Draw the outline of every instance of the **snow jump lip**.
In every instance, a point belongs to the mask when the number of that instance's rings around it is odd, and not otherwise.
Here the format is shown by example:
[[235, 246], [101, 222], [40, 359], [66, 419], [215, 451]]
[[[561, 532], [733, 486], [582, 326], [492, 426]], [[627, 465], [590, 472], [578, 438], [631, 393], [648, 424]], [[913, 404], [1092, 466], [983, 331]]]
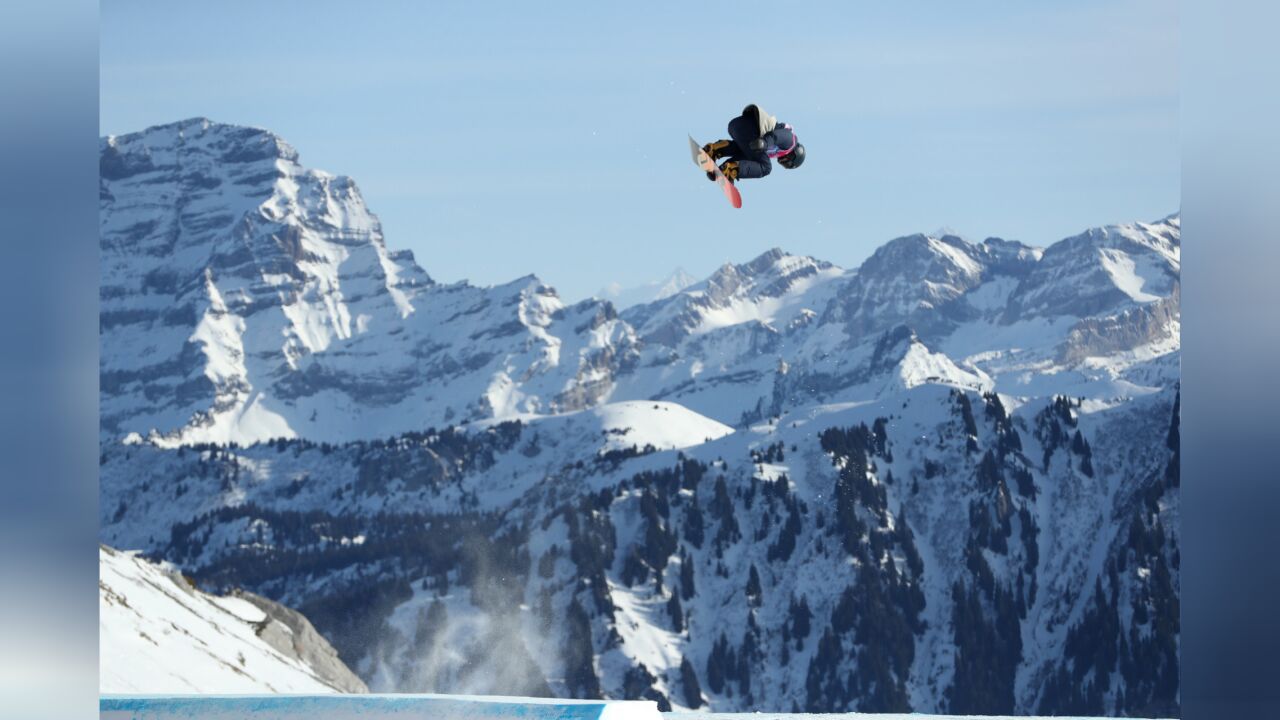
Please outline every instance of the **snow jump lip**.
[[403, 719], [460, 720], [662, 720], [656, 704], [651, 701], [618, 701], [482, 696], [460, 696], [417, 694], [304, 695], [116, 695], [100, 696], [100, 720], [159, 720], [172, 718], [225, 720], [255, 716], [267, 718], [296, 718], [310, 720], [352, 720], [383, 717]]

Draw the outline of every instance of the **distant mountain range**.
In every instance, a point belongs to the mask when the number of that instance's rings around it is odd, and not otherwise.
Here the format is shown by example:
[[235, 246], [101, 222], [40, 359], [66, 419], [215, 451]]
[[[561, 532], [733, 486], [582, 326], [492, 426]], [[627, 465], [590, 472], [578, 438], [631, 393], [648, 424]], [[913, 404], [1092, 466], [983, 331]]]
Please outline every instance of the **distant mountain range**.
[[615, 281], [597, 291], [596, 297], [607, 300], [619, 310], [624, 310], [635, 305], [644, 304], [664, 299], [676, 294], [699, 281], [696, 278], [679, 268], [663, 280], [650, 282], [634, 287], [624, 287]]
[[238, 586], [304, 610], [372, 689], [655, 698], [674, 707], [717, 709], [1176, 714], [1178, 707], [1178, 430], [1180, 218], [1086, 230], [1043, 249], [993, 237], [976, 244], [948, 234], [892, 239], [854, 270], [776, 249], [696, 282], [678, 275], [639, 293], [567, 303], [533, 275], [496, 287], [435, 283], [407, 252], [390, 250], [352, 180], [302, 167], [295, 149], [270, 132], [195, 119], [101, 140], [101, 348], [102, 540], [168, 559], [211, 587]]

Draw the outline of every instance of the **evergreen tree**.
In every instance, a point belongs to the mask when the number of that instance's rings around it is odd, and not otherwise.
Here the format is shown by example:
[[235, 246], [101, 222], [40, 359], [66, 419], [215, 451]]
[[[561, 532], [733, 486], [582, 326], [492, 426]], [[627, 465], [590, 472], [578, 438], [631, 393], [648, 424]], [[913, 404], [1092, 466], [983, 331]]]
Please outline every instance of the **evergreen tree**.
[[683, 527], [684, 536], [694, 548], [701, 549], [704, 539], [704, 519], [695, 494], [691, 501], [685, 506]]
[[700, 708], [703, 704], [702, 694], [696, 673], [686, 657], [681, 660], [680, 672], [681, 682], [685, 704], [690, 709]]
[[966, 451], [971, 453], [979, 450], [976, 443], [977, 429], [976, 422], [972, 410], [972, 405], [966, 393], [958, 391], [953, 391], [953, 396], [956, 400], [957, 406], [961, 416], [963, 429], [966, 440]]
[[680, 635], [684, 630], [684, 614], [678, 594], [673, 592], [667, 604], [667, 610], [671, 620], [672, 631]]
[[1167, 487], [1176, 488], [1180, 486], [1180, 391], [1175, 395], [1175, 399], [1169, 431], [1166, 438], [1166, 445], [1171, 452], [1171, 456], [1166, 466], [1165, 477], [1165, 483]]
[[750, 607], [757, 608], [761, 606], [762, 602], [762, 588], [760, 578], [755, 565], [751, 564], [749, 572], [749, 576], [746, 588], [746, 593], [748, 601]]
[[725, 690], [725, 682], [730, 664], [727, 654], [728, 647], [727, 638], [722, 633], [717, 641], [713, 643], [712, 650], [708, 655], [706, 671], [706, 678], [711, 691], [718, 694]]
[[789, 610], [790, 634], [796, 638], [796, 650], [802, 649], [804, 640], [809, 636], [811, 626], [812, 614], [808, 605], [806, 597], [802, 595], [798, 603], [793, 598]]
[[568, 608], [566, 618], [566, 639], [562, 653], [565, 669], [565, 684], [572, 698], [594, 699], [602, 697], [598, 678], [594, 668], [594, 650], [589, 617], [575, 596]]

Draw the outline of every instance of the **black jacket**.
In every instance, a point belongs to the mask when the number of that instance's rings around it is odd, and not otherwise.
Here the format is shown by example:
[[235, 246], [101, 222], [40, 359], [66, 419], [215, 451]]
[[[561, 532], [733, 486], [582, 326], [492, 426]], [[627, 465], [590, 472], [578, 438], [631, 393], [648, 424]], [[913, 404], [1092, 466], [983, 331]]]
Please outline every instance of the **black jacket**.
[[746, 106], [742, 114], [729, 122], [728, 131], [734, 144], [731, 150], [730, 157], [738, 162], [738, 177], [749, 179], [767, 176], [773, 168], [769, 153], [787, 150], [795, 144], [794, 132], [754, 104]]

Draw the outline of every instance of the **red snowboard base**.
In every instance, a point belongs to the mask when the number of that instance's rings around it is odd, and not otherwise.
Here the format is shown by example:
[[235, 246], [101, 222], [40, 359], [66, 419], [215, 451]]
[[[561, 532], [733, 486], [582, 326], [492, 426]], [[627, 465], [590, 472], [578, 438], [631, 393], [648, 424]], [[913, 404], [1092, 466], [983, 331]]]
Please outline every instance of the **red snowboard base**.
[[711, 158], [690, 135], [689, 140], [693, 161], [705, 172], [714, 172], [715, 180], [720, 187], [731, 204], [735, 208], [741, 208], [742, 203], [740, 193], [736, 187], [719, 169]]

